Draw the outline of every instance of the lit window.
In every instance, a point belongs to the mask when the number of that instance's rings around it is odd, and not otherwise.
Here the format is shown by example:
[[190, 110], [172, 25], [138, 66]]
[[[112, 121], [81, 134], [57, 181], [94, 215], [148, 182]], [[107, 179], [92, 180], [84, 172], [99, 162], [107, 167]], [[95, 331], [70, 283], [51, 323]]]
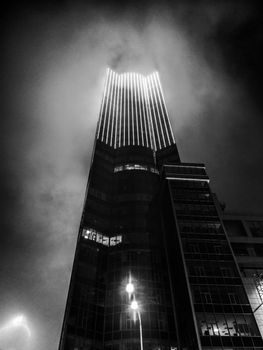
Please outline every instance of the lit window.
[[110, 238], [110, 246], [114, 246], [122, 242], [122, 236], [118, 235], [120, 236], [115, 236]]
[[114, 246], [121, 243], [122, 241], [122, 236], [120, 235], [112, 237], [110, 237], [106, 236], [92, 228], [87, 228], [89, 229], [83, 229], [82, 233], [82, 237], [89, 240], [94, 241], [105, 246]]
[[134, 164], [126, 164], [121, 166], [117, 166], [114, 168], [114, 172], [118, 172], [128, 170], [136, 170], [149, 171], [156, 174], [159, 174], [159, 172], [156, 168], [150, 167], [146, 166], [148, 165]]

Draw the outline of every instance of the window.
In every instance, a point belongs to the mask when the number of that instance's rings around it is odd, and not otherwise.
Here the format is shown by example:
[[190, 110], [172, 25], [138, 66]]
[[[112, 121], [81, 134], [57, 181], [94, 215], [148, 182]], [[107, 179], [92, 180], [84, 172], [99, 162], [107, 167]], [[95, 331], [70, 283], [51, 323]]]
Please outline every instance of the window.
[[82, 237], [85, 239], [89, 240], [94, 241], [103, 245], [108, 246], [114, 246], [121, 243], [122, 241], [122, 237], [121, 235], [110, 237], [104, 235], [96, 230], [92, 228], [87, 228], [82, 230]]
[[212, 302], [212, 298], [210, 293], [208, 292], [201, 292], [200, 295], [201, 293], [201, 297], [202, 303], [207, 304], [211, 304]]
[[259, 333], [253, 316], [247, 315], [237, 315], [223, 314], [201, 313], [197, 313], [197, 320], [199, 327], [200, 334], [204, 336], [230, 336], [252, 336], [259, 335]]
[[234, 237], [243, 236], [247, 236], [247, 235], [241, 220], [224, 220], [224, 223], [228, 236]]
[[205, 276], [205, 270], [203, 266], [194, 266], [194, 271], [196, 276]]
[[255, 237], [263, 237], [263, 221], [249, 221], [247, 222], [252, 235]]
[[220, 268], [221, 274], [223, 277], [231, 277], [233, 274], [233, 272], [231, 268], [227, 267], [222, 267]]
[[131, 312], [127, 312], [125, 315], [125, 329], [131, 329], [132, 327], [133, 320], [132, 315], [132, 313]]
[[229, 302], [232, 304], [237, 304], [239, 303], [238, 298], [238, 296], [234, 293], [228, 293]]
[[255, 247], [255, 251], [256, 255], [262, 257], [263, 255], [263, 245], [258, 245], [256, 246]]
[[249, 254], [247, 248], [244, 246], [242, 246], [234, 244], [233, 243], [232, 247], [234, 251], [235, 255], [240, 256], [248, 256]]
[[200, 251], [199, 252], [199, 248], [198, 244], [189, 244], [188, 247], [189, 252], [194, 253], [199, 253]]
[[221, 245], [216, 245], [215, 247], [214, 245], [214, 250], [216, 254], [223, 254], [223, 250]]
[[117, 172], [128, 170], [136, 170], [149, 171], [156, 174], [159, 174], [159, 172], [156, 168], [150, 167], [146, 165], [136, 164], [123, 164], [125, 165], [116, 166], [114, 169], [115, 174]]

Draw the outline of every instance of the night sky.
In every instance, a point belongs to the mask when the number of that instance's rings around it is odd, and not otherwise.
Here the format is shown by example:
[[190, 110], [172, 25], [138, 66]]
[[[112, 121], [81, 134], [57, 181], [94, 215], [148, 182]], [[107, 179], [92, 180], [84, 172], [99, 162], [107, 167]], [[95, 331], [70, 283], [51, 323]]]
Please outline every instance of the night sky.
[[[134, 71], [146, 74], [158, 69], [172, 125], [183, 162], [205, 162], [211, 181], [211, 186], [228, 210], [234, 212], [263, 213], [262, 156], [263, 136], [263, 66], [262, 61], [263, 23], [258, 3], [251, 1], [191, 1], [131, 2], [46, 2], [37, 6], [27, 3], [2, 7], [1, 50], [3, 57], [1, 77], [3, 88], [1, 110], [1, 148], [2, 154], [1, 191], [0, 282], [0, 350], [56, 350], [58, 345], [81, 212], [106, 70], [108, 66], [119, 72]], [[1, 331], [14, 317], [22, 314], [31, 332], [30, 338], [23, 327], [15, 325]]]

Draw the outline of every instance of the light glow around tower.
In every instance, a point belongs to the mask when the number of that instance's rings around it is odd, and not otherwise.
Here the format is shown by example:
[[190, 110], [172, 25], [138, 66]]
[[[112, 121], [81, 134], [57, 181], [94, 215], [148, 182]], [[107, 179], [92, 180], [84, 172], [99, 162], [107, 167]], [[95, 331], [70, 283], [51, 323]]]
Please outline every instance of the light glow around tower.
[[99, 122], [97, 132], [97, 139], [109, 145], [114, 148], [118, 148], [124, 146], [140, 146], [149, 147], [154, 150], [158, 150], [174, 144], [175, 142], [166, 107], [160, 83], [158, 72], [154, 72], [147, 76], [132, 72], [119, 74], [107, 68], [107, 73], [103, 97], [100, 112]]
[[0, 329], [0, 340], [7, 332], [11, 332], [16, 330], [19, 328], [23, 329], [29, 338], [31, 337], [31, 333], [27, 320], [25, 316], [21, 314], [16, 316], [9, 321], [2, 327]]

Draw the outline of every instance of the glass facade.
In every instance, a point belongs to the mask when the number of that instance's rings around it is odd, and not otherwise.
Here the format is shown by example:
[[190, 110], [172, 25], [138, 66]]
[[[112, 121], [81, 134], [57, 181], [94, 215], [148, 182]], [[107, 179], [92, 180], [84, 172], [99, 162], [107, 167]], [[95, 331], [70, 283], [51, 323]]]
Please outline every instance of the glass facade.
[[[263, 349], [263, 343], [248, 300], [237, 265], [209, 187], [209, 179], [203, 165], [181, 163], [168, 118], [158, 74], [154, 73], [147, 77], [132, 73], [118, 74], [108, 70], [99, 119], [94, 150], [78, 238], [59, 349], [64, 350], [126, 350], [136, 350], [141, 348], [141, 334], [144, 349], [154, 350]], [[131, 281], [134, 287], [132, 295], [126, 292], [126, 285]], [[139, 312], [131, 310], [131, 303], [136, 297]]]
[[263, 234], [263, 218], [258, 216], [252, 216], [237, 214], [233, 214], [223, 213], [223, 221], [232, 247], [240, 269], [243, 282], [252, 309], [258, 326], [262, 337], [263, 335], [263, 261], [262, 256]]
[[[204, 166], [192, 164], [188, 166], [181, 163], [175, 166], [165, 165], [163, 171], [163, 190], [162, 197], [166, 197], [163, 202], [163, 207], [162, 217], [165, 230], [164, 234], [167, 238], [167, 263], [175, 268], [170, 273], [174, 284], [173, 289], [178, 288], [178, 282], [184, 293], [177, 293], [176, 298], [185, 303], [185, 309], [174, 308], [177, 315], [177, 322], [180, 327], [178, 336], [182, 338], [180, 347], [190, 349], [252, 349], [262, 348], [262, 339], [242, 281], [236, 261], [219, 213], [210, 189]], [[175, 249], [182, 260], [180, 265], [173, 256]], [[170, 205], [172, 219], [167, 217], [167, 209]], [[173, 245], [173, 252], [169, 245], [171, 241]]]

